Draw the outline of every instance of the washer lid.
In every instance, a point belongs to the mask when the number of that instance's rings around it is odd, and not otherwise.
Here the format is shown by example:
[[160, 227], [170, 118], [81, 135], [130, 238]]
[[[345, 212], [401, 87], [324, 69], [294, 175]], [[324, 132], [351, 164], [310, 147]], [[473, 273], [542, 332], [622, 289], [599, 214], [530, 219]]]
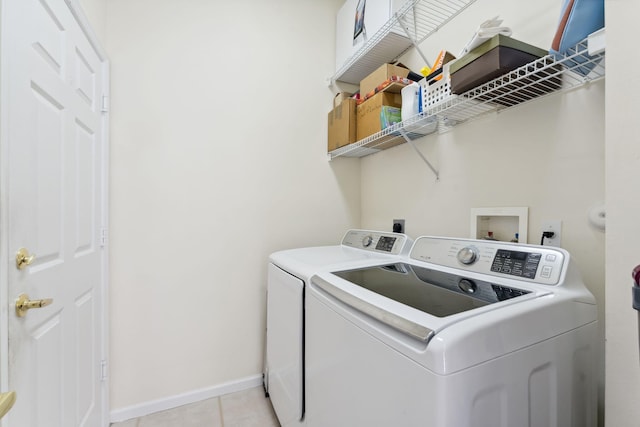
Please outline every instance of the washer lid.
[[314, 286], [351, 307], [372, 317], [406, 334], [423, 341], [429, 341], [433, 335], [446, 326], [459, 321], [494, 309], [494, 304], [502, 306], [528, 300], [547, 294], [465, 277], [435, 269], [403, 263], [396, 263], [313, 275], [311, 281]]

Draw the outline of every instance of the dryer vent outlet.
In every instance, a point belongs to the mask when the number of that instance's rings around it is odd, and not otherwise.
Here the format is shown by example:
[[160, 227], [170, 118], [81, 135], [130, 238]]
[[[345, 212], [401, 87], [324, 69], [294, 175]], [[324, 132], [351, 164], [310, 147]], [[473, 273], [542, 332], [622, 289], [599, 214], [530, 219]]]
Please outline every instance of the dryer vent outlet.
[[393, 223], [392, 231], [396, 233], [404, 233], [405, 227], [405, 220], [403, 219], [395, 219], [394, 218]]

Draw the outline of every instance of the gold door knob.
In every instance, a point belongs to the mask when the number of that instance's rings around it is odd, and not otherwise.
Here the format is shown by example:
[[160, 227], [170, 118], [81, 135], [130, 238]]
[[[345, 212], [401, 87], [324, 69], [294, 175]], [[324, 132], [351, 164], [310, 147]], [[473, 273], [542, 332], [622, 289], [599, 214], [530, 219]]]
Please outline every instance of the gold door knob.
[[29, 309], [40, 308], [50, 305], [54, 300], [50, 298], [35, 300], [30, 300], [28, 294], [21, 294], [18, 298], [15, 303], [15, 307], [16, 313], [18, 317], [24, 317]]
[[13, 406], [16, 400], [16, 394], [13, 390], [12, 392], [0, 393], [0, 418], [4, 417], [6, 414]]
[[33, 255], [29, 254], [29, 251], [25, 248], [21, 248], [17, 251], [16, 256], [16, 265], [19, 270], [21, 270], [32, 263], [35, 258], [35, 255]]

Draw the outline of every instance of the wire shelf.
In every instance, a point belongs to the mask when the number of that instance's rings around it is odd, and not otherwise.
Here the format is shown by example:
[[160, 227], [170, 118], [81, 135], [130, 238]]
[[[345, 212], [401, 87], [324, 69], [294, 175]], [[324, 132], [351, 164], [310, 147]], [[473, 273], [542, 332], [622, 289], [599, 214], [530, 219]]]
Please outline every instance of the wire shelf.
[[329, 153], [329, 160], [340, 156], [355, 157], [362, 157], [408, 141], [403, 136], [401, 130], [405, 131], [410, 141], [434, 132], [439, 128], [441, 132], [455, 125], [487, 113], [513, 107], [551, 94], [570, 90], [605, 77], [605, 50], [597, 53], [589, 53], [589, 39], [585, 39], [577, 45], [561, 55], [550, 54], [459, 95], [450, 94], [434, 105], [425, 109], [425, 112], [357, 142], [340, 148]]
[[511, 107], [557, 92], [567, 91], [592, 81], [597, 81], [605, 76], [605, 69], [604, 52], [592, 55], [589, 54], [589, 43], [587, 38], [560, 56], [551, 54], [527, 64], [458, 96], [453, 95], [447, 100], [427, 110], [427, 116], [439, 116], [442, 121], [452, 124], [470, 119], [482, 114]]
[[401, 8], [395, 17], [394, 28], [397, 32], [404, 31], [418, 44], [421, 43], [469, 6], [475, 2], [475, 0], [418, 0], [409, 3]]
[[436, 117], [427, 117], [423, 112], [402, 122], [393, 124], [393, 125], [379, 132], [352, 144], [339, 148], [328, 153], [329, 160], [340, 156], [347, 157], [362, 157], [406, 142], [405, 136], [410, 140], [417, 139], [434, 132], [437, 130], [437, 121]]
[[418, 45], [470, 5], [477, 0], [409, 0], [353, 55], [342, 66], [330, 79], [331, 83], [338, 81], [354, 84], [358, 84], [365, 77], [378, 68], [381, 64], [395, 60], [413, 46]]

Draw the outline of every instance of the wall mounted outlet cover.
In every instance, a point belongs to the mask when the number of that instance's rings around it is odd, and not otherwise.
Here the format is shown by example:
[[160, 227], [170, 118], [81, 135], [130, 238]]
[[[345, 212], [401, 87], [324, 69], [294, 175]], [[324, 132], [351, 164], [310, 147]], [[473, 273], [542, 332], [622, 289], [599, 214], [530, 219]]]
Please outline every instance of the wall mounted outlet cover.
[[[541, 244], [548, 246], [561, 247], [561, 233], [562, 231], [561, 220], [550, 220], [542, 222], [541, 239]], [[553, 237], [546, 237], [542, 238], [542, 232], [552, 232], [554, 233]]]

